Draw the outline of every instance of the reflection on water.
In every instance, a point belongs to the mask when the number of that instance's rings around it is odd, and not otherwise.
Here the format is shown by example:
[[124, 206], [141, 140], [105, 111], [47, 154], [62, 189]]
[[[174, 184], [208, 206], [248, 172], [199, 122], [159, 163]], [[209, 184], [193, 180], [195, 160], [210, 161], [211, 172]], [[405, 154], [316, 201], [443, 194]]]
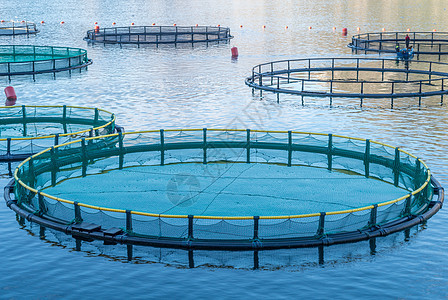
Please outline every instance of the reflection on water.
[[[327, 98], [301, 103], [300, 97], [283, 95], [278, 103], [276, 95], [269, 93], [255, 94], [243, 83], [254, 65], [275, 60], [314, 57], [380, 57], [376, 54], [353, 53], [347, 46], [359, 26], [361, 32], [404, 31], [409, 28], [413, 31], [443, 31], [448, 25], [446, 15], [447, 3], [443, 1], [355, 1], [351, 0], [283, 1], [230, 1], [223, 3], [208, 0], [187, 2], [178, 0], [130, 1], [19, 1], [5, 0], [0, 7], [1, 19], [19, 18], [37, 22], [46, 21], [36, 36], [11, 38], [1, 36], [0, 43], [66, 46], [85, 48], [93, 62], [86, 72], [43, 76], [14, 78], [10, 83], [6, 78], [0, 78], [0, 88], [12, 84], [19, 98], [16, 104], [97, 106], [117, 114], [117, 123], [130, 130], [170, 128], [243, 128], [334, 133], [377, 140], [401, 147], [425, 160], [444, 187], [448, 184], [448, 137], [448, 106], [424, 102], [420, 108], [416, 99], [404, 99], [390, 110], [390, 103], [378, 100], [359, 109], [359, 103], [335, 102], [329, 107]], [[377, 254], [371, 257], [368, 243], [342, 245], [348, 252], [333, 252], [333, 246], [324, 251], [324, 268], [319, 268], [318, 249], [259, 253], [259, 266], [277, 272], [230, 271], [222, 267], [211, 272], [206, 268], [183, 270], [162, 267], [157, 264], [120, 264], [66, 249], [76, 249], [75, 242], [63, 243], [45, 233], [49, 241], [63, 244], [68, 248], [53, 247], [29, 236], [27, 231], [19, 229], [12, 213], [4, 204], [0, 204], [0, 261], [5, 272], [0, 285], [2, 297], [68, 297], [67, 290], [71, 297], [116, 297], [118, 293], [166, 297], [167, 291], [176, 296], [209, 297], [211, 293], [230, 298], [236, 294], [273, 296], [298, 297], [328, 298], [329, 294], [342, 297], [384, 298], [385, 293], [392, 298], [443, 298], [447, 296], [447, 253], [446, 212], [442, 210], [430, 220], [425, 228], [405, 242], [401, 232], [388, 246], [378, 247], [383, 239], [377, 239]], [[95, 21], [102, 27], [110, 27], [113, 21], [119, 26], [140, 25], [200, 24], [229, 26], [235, 38], [228, 44], [192, 47], [147, 47], [91, 46], [82, 40], [87, 30], [93, 28]], [[195, 266], [213, 265], [224, 266], [232, 264], [247, 269], [253, 268], [253, 253], [232, 254], [235, 262], [227, 263], [225, 258], [208, 259], [207, 254], [194, 252]], [[141, 254], [137, 246], [132, 255], [150, 263], [164, 260], [171, 264], [187, 266], [188, 253], [159, 249], [159, 254]], [[121, 261], [127, 261], [126, 246], [106, 247], [101, 251], [94, 243], [81, 242], [81, 249], [101, 256], [116, 250]], [[237, 60], [231, 60], [231, 46], [238, 46], [239, 56]], [[290, 265], [303, 272], [285, 272]], [[348, 27], [348, 36], [343, 37], [340, 30]], [[448, 58], [442, 57], [441, 62], [448, 62]]]
[[424, 225], [420, 225], [401, 232], [384, 237], [371, 239], [353, 244], [345, 244], [307, 248], [251, 251], [189, 250], [162, 248], [156, 248], [147, 246], [125, 245], [106, 245], [101, 241], [84, 241], [65, 234], [27, 221], [21, 217], [16, 217], [17, 222], [33, 239], [38, 237], [47, 244], [75, 251], [85, 252], [87, 256], [98, 256], [112, 261], [127, 262], [137, 264], [149, 264], [160, 263], [168, 266], [180, 268], [196, 268], [257, 269], [271, 271], [282, 269], [295, 272], [317, 267], [326, 267], [338, 264], [348, 264], [372, 259], [376, 256], [382, 256], [398, 247], [406, 247], [407, 243], [418, 236]]

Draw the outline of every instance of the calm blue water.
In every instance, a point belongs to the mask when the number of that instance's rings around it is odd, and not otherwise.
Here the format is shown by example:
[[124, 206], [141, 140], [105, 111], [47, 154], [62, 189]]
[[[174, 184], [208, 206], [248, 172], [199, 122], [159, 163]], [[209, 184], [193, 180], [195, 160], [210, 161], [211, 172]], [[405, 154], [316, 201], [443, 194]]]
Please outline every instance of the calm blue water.
[[[78, 1], [21, 1], [3, 0], [0, 9], [0, 19], [25, 19], [45, 23], [36, 37], [0, 38], [0, 43], [85, 47], [94, 62], [88, 70], [79, 74], [58, 74], [56, 81], [44, 75], [33, 82], [31, 78], [14, 79], [11, 83], [19, 96], [18, 104], [68, 104], [100, 107], [118, 113], [118, 123], [128, 130], [190, 127], [249, 128], [328, 132], [374, 139], [399, 146], [423, 158], [445, 187], [448, 182], [448, 161], [446, 151], [448, 147], [448, 105], [440, 107], [428, 101], [419, 109], [412, 98], [395, 110], [388, 109], [388, 103], [360, 110], [354, 103], [338, 103], [332, 107], [322, 103], [300, 106], [298, 97], [284, 96], [278, 104], [274, 95], [266, 94], [261, 98], [244, 85], [244, 77], [249, 76], [252, 65], [277, 59], [315, 57], [352, 57], [352, 52], [346, 46], [358, 26], [363, 33], [385, 30], [447, 31], [446, 10], [448, 4], [442, 1], [287, 1], [171, 1]], [[325, 248], [320, 261], [318, 249], [305, 249], [259, 252], [259, 270], [253, 270], [253, 252], [194, 252], [194, 268], [188, 269], [188, 252], [173, 250], [135, 248], [133, 262], [126, 261], [126, 247], [86, 243], [77, 246], [71, 238], [48, 230], [40, 237], [39, 226], [27, 224], [20, 225], [13, 212], [0, 200], [0, 298], [10, 299], [95, 298], [153, 298], [170, 297], [204, 298], [208, 297], [315, 298], [430, 298], [448, 298], [448, 235], [446, 231], [447, 213], [443, 209], [426, 224], [412, 230], [407, 238], [403, 232], [377, 241], [377, 248], [372, 252], [368, 242]], [[125, 27], [134, 21], [136, 25], [167, 24], [189, 25], [193, 24], [230, 26], [235, 37], [230, 43], [210, 46], [144, 48], [104, 46], [88, 46], [82, 39], [87, 29], [92, 29], [96, 20], [101, 27], [109, 27], [113, 21]], [[230, 59], [231, 46], [238, 46], [240, 57], [235, 62]], [[343, 26], [349, 29], [349, 37], [343, 37], [340, 33]], [[0, 87], [8, 85], [7, 79], [0, 79]]]

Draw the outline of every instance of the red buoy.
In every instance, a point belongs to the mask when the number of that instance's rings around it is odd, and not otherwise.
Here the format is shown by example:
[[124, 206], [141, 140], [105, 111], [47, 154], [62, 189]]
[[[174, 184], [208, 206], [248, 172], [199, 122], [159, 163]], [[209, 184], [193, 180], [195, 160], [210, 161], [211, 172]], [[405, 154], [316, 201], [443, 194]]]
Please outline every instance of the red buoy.
[[232, 58], [237, 58], [238, 56], [238, 51], [237, 47], [233, 47], [231, 48]]
[[5, 88], [4, 91], [7, 98], [7, 100], [12, 101], [16, 101], [17, 99], [17, 97], [13, 87], [11, 86], [9, 86]]
[[100, 29], [98, 25], [97, 25], [94, 27], [95, 33], [99, 33], [99, 29]]

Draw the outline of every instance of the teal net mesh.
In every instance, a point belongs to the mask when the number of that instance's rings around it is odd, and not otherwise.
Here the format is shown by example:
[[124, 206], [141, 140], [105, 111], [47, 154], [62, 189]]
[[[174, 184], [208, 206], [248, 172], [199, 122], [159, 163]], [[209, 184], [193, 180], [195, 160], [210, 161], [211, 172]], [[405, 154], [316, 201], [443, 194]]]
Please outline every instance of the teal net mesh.
[[[287, 132], [264, 132], [203, 129], [199, 130], [159, 131], [116, 134], [108, 137], [84, 138], [76, 143], [60, 145], [23, 163], [18, 169], [17, 177], [24, 184], [43, 193], [39, 196], [32, 190], [16, 183], [15, 194], [20, 204], [40, 214], [55, 218], [67, 224], [83, 222], [101, 224], [103, 228], [120, 227], [130, 235], [162, 238], [213, 240], [238, 240], [303, 238], [361, 230], [393, 221], [426, 210], [433, 195], [433, 189], [429, 183], [429, 171], [421, 161], [398, 149], [368, 140], [322, 134]], [[65, 202], [50, 197], [69, 200]]]
[[0, 157], [19, 155], [32, 154], [36, 153], [55, 145], [65, 143], [76, 140], [83, 137], [103, 135], [113, 133], [115, 126], [115, 118], [113, 114], [99, 109], [78, 107], [62, 106], [13, 106], [9, 107], [0, 107]]

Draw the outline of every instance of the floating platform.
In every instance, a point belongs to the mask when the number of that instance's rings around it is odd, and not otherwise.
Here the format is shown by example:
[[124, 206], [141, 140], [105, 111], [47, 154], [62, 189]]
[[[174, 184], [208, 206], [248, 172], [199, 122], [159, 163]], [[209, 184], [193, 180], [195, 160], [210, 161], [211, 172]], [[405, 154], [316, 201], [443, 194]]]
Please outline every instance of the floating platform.
[[313, 58], [311, 59], [302, 59], [275, 61], [258, 65], [252, 68], [252, 75], [245, 80], [246, 85], [261, 91], [267, 91], [279, 94], [290, 94], [302, 96], [302, 104], [304, 104], [304, 97], [327, 97], [331, 106], [333, 98], [359, 98], [361, 108], [365, 99], [373, 98], [388, 99], [392, 109], [394, 106], [394, 98], [413, 98], [418, 99], [418, 105], [422, 105], [422, 98], [440, 96], [440, 104], [443, 104], [444, 95], [448, 93], [446, 87], [448, 75], [447, 69], [448, 63], [425, 61], [413, 61], [411, 65], [405, 60], [404, 67], [400, 66], [400, 60], [390, 59], [364, 58]]
[[230, 29], [226, 27], [214, 26], [131, 26], [127, 27], [100, 28], [87, 31], [87, 35], [84, 39], [89, 42], [95, 43], [114, 44], [133, 44], [137, 45], [150, 44], [157, 45], [161, 44], [200, 43], [227, 41], [234, 37], [230, 33]]
[[3, 21], [1, 22], [0, 23], [0, 36], [6, 36], [27, 35], [36, 34], [40, 31], [37, 28], [36, 24], [31, 22], [25, 21], [18, 22], [16, 21]]
[[[443, 190], [422, 160], [403, 150], [379, 142], [337, 135], [288, 131], [233, 130], [216, 129], [189, 129], [185, 130], [161, 130], [111, 134], [104, 137], [87, 137], [72, 143], [57, 145], [23, 161], [15, 171], [13, 182], [5, 189], [5, 197], [8, 207], [29, 220], [72, 235], [77, 239], [90, 240], [97, 239], [105, 242], [191, 249], [216, 249], [249, 250], [320, 246], [365, 240], [403, 230], [425, 221], [441, 208], [444, 197]], [[14, 197], [11, 189], [15, 179]]]
[[83, 49], [66, 47], [43, 46], [23, 45], [0, 45], [0, 76], [8, 76], [8, 77], [20, 75], [33, 75], [45, 73], [55, 73], [63, 71], [69, 71], [77, 69], [87, 68], [88, 65], [92, 64], [92, 60], [87, 57], [87, 51]]
[[14, 106], [0, 107], [0, 162], [9, 162], [9, 171], [11, 174], [11, 162], [16, 161], [20, 161], [38, 152], [50, 147], [60, 144], [69, 142], [84, 137], [95, 136], [113, 133], [115, 130], [115, 115], [103, 109], [72, 106]]
[[420, 55], [436, 55], [440, 56], [448, 54], [448, 32], [380, 32], [378, 33], [365, 33], [356, 35], [352, 37], [352, 42], [348, 46], [357, 52], [360, 51], [369, 52], [390, 53], [394, 53], [397, 45], [400, 49], [406, 47], [405, 38], [408, 34], [410, 38], [410, 44], [413, 48], [417, 57]]

